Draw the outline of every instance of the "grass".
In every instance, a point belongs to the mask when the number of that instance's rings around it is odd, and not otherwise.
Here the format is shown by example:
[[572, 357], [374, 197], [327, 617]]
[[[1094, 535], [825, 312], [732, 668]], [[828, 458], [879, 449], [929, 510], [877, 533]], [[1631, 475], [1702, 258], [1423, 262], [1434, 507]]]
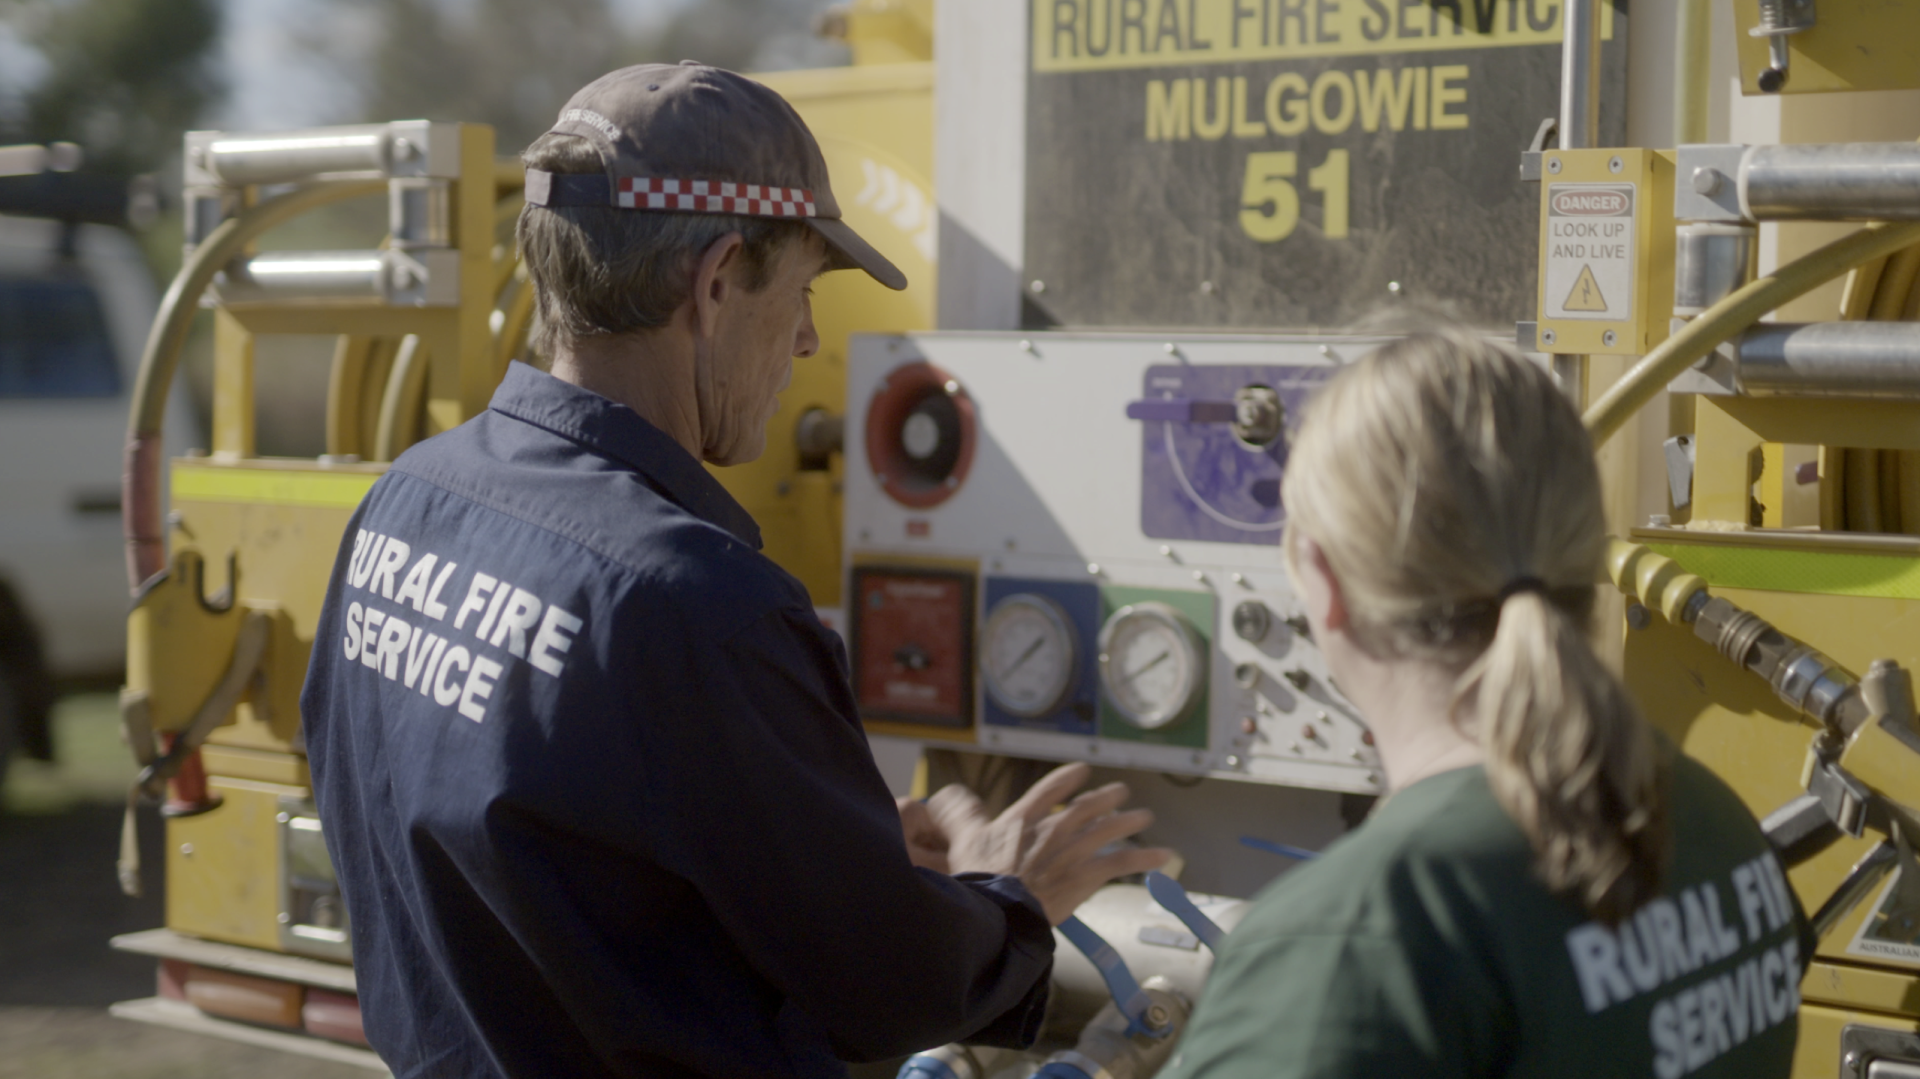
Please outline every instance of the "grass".
[[138, 769], [121, 736], [116, 694], [95, 692], [68, 695], [57, 701], [52, 718], [56, 762], [51, 764], [16, 756], [7, 771], [4, 787], [0, 787], [0, 808], [13, 815], [49, 815], [65, 813], [86, 804], [122, 804]]

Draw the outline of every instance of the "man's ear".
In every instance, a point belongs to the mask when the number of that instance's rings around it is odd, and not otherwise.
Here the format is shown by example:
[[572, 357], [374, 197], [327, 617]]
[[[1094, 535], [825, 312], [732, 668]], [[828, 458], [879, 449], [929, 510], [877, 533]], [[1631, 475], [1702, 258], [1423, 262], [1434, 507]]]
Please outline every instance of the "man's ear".
[[743, 238], [739, 232], [731, 232], [713, 242], [702, 254], [695, 268], [691, 299], [695, 324], [701, 338], [711, 339], [716, 334], [723, 306], [732, 299], [738, 286], [733, 279], [733, 272], [740, 261]]

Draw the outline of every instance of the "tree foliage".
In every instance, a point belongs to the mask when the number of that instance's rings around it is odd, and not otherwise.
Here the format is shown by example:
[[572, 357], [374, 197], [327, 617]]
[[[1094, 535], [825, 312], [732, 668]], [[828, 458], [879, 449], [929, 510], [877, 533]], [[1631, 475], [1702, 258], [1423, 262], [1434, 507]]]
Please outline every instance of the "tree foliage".
[[340, 0], [358, 25], [352, 34], [307, 35], [306, 42], [350, 84], [361, 88], [356, 121], [413, 118], [483, 122], [495, 125], [502, 153], [513, 153], [549, 128], [564, 101], [577, 89], [605, 72], [634, 63], [688, 59], [744, 70], [844, 62], [844, 52], [812, 39], [810, 25], [829, 0], [706, 0], [685, 4], [666, 23], [638, 32], [625, 31], [604, 0], [373, 0]]
[[25, 93], [13, 138], [34, 142], [72, 141], [85, 147], [89, 169], [129, 175], [159, 169], [178, 153], [182, 132], [201, 123], [225, 93], [216, 62], [222, 24], [221, 0], [28, 0], [8, 8], [26, 44], [38, 51], [48, 66], [44, 76]]

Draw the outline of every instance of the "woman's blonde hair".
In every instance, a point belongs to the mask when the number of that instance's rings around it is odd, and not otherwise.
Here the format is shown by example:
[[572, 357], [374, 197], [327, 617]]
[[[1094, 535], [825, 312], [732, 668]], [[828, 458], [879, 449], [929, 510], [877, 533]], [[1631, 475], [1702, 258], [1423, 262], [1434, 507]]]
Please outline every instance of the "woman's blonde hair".
[[1622, 685], [1600, 662], [1586, 637], [1604, 550], [1605, 530], [1594, 450], [1578, 415], [1546, 371], [1481, 338], [1459, 331], [1421, 332], [1387, 345], [1335, 376], [1309, 406], [1290, 454], [1283, 488], [1291, 553], [1296, 533], [1315, 540], [1340, 584], [1359, 642], [1371, 652], [1432, 661], [1457, 674], [1451, 713], [1481, 739], [1492, 793], [1532, 843], [1536, 872], [1551, 890], [1574, 897], [1594, 916], [1613, 924], [1661, 891], [1669, 844], [1663, 751]]

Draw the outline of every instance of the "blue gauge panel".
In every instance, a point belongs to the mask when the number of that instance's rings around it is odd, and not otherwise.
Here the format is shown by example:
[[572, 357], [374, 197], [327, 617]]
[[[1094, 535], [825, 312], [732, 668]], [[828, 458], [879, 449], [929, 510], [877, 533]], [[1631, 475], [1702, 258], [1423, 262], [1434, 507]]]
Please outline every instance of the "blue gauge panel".
[[[1096, 735], [1098, 708], [1098, 675], [1096, 646], [1100, 625], [1100, 591], [1093, 584], [1052, 580], [991, 576], [985, 579], [983, 633], [998, 604], [1011, 597], [1027, 593], [1052, 602], [1065, 615], [1074, 639], [1070, 686], [1058, 707], [1045, 714], [1029, 717], [1017, 715], [1002, 707], [992, 692], [982, 692], [984, 722], [989, 725], [1088, 736]], [[983, 640], [976, 652], [982, 665], [993, 661], [986, 652], [991, 643]], [[990, 680], [983, 675], [983, 686]]]

